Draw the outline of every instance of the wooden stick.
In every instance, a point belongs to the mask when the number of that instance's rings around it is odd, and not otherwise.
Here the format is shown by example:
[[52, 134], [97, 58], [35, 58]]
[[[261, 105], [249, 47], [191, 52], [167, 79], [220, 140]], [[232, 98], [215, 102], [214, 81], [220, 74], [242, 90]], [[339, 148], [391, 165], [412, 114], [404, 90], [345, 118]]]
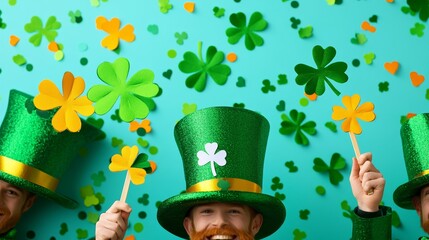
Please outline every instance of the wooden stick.
[[356, 158], [357, 158], [361, 155], [360, 152], [359, 148], [356, 138], [357, 137], [353, 134], [355, 133], [349, 132], [350, 138], [352, 143]]
[[130, 176], [128, 170], [126, 176], [124, 183], [122, 192], [120, 200], [121, 202], [125, 202], [127, 197], [128, 192], [130, 184]]

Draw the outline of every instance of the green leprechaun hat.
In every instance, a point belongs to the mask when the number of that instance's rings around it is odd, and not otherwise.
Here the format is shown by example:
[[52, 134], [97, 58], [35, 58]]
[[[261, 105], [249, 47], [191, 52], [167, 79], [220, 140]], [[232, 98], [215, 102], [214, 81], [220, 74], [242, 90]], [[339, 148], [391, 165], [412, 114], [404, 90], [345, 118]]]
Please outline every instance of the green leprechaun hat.
[[51, 123], [51, 119], [54, 113], [53, 111], [38, 112], [33, 105], [33, 97], [25, 93], [15, 90], [11, 90], [7, 110], [4, 119], [0, 128], [0, 179], [14, 185], [32, 192], [37, 195], [51, 199], [65, 207], [70, 208], [74, 208], [78, 206], [77, 202], [59, 193], [55, 192], [60, 179], [69, 166], [71, 162], [76, 156], [81, 147], [86, 143], [93, 140], [103, 132], [83, 120], [81, 131], [74, 133], [67, 131], [59, 133], [54, 130]]
[[407, 209], [414, 209], [412, 202], [412, 197], [419, 193], [421, 188], [429, 183], [429, 146], [428, 142], [429, 136], [429, 116], [428, 112], [423, 114], [419, 114], [409, 119], [401, 128], [400, 132], [402, 141], [403, 153], [408, 176], [408, 182], [399, 186], [394, 192], [393, 197], [396, 204], [400, 207]]
[[177, 145], [183, 161], [186, 185], [186, 192], [172, 197], [159, 204], [157, 218], [161, 226], [170, 232], [182, 238], [187, 238], [187, 234], [183, 226], [183, 220], [191, 208], [196, 205], [212, 202], [224, 202], [245, 204], [253, 208], [263, 215], [263, 225], [255, 238], [264, 238], [275, 232], [284, 222], [286, 215], [286, 208], [279, 199], [262, 193], [262, 187], [264, 159], [269, 130], [269, 122], [261, 115], [249, 110], [230, 107], [212, 107], [197, 111], [186, 116], [176, 124], [174, 132]]

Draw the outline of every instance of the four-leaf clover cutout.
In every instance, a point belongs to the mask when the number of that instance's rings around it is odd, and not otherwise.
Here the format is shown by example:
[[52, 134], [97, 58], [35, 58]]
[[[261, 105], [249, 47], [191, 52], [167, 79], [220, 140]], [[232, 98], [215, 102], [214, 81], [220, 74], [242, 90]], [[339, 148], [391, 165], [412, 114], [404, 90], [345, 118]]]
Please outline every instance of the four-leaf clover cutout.
[[317, 68], [312, 67], [304, 64], [297, 64], [295, 67], [295, 72], [298, 74], [295, 80], [298, 85], [305, 85], [305, 94], [311, 95], [315, 93], [320, 96], [325, 92], [325, 81], [338, 97], [340, 93], [333, 85], [330, 79], [334, 81], [339, 83], [343, 83], [347, 82], [348, 78], [345, 72], [347, 68], [347, 64], [344, 62], [336, 62], [329, 64], [332, 61], [336, 54], [336, 49], [330, 46], [325, 49], [318, 45], [313, 48], [313, 58], [316, 64]]
[[334, 153], [331, 158], [329, 167], [321, 158], [315, 158], [313, 162], [314, 162], [314, 164], [313, 168], [316, 172], [323, 173], [328, 173], [331, 184], [336, 185], [337, 185], [343, 180], [343, 176], [340, 171], [346, 167], [346, 162], [344, 158], [339, 154], [338, 153]]
[[207, 143], [205, 144], [205, 148], [206, 152], [202, 151], [198, 151], [197, 155], [198, 159], [198, 165], [201, 166], [206, 165], [204, 164], [210, 163], [213, 176], [217, 175], [215, 167], [215, 163], [220, 166], [224, 166], [227, 162], [225, 158], [227, 156], [227, 152], [224, 150], [222, 150], [216, 153], [216, 151], [218, 147], [218, 143], [214, 142], [215, 143]]
[[206, 56], [206, 63], [202, 56], [202, 44], [203, 43], [199, 42], [198, 47], [198, 56], [194, 53], [189, 51], [184, 53], [184, 59], [179, 64], [179, 69], [184, 73], [194, 73], [186, 79], [186, 87], [193, 88], [199, 92], [201, 92], [205, 89], [208, 76], [210, 76], [217, 84], [221, 85], [225, 84], [231, 72], [230, 67], [222, 63], [225, 57], [223, 52], [217, 50], [215, 46], [211, 46], [207, 49]]
[[262, 46], [264, 42], [263, 38], [254, 32], [259, 32], [265, 30], [268, 24], [264, 19], [260, 12], [254, 12], [251, 16], [248, 24], [246, 27], [246, 16], [243, 12], [239, 12], [230, 15], [230, 22], [234, 27], [229, 28], [226, 30], [226, 34], [228, 37], [228, 41], [230, 44], [234, 44], [238, 43], [243, 36], [245, 36], [245, 45], [248, 50], [253, 50], [257, 46]]
[[281, 127], [279, 130], [281, 134], [286, 135], [290, 135], [295, 133], [295, 141], [299, 144], [304, 146], [309, 145], [309, 141], [304, 132], [310, 135], [315, 135], [317, 132], [315, 128], [317, 124], [313, 121], [303, 123], [305, 119], [305, 114], [294, 109], [290, 111], [290, 118], [286, 114], [282, 114], [282, 118]]
[[49, 42], [55, 41], [55, 37], [56, 38], [58, 34], [56, 30], [57, 30], [61, 27], [61, 23], [57, 21], [56, 17], [54, 16], [49, 17], [46, 23], [45, 27], [43, 27], [43, 23], [39, 16], [33, 16], [31, 19], [30, 23], [27, 23], [24, 28], [26, 32], [31, 33], [35, 33], [34, 35], [30, 37], [29, 42], [33, 44], [34, 46], [38, 46], [42, 43], [41, 42], [44, 35], [48, 41]]
[[119, 115], [124, 122], [130, 122], [137, 118], [142, 119], [146, 117], [149, 113], [149, 112], [155, 108], [155, 104], [152, 98], [158, 94], [159, 88], [157, 84], [153, 83], [154, 77], [154, 73], [148, 69], [141, 70], [136, 73], [127, 81], [127, 78], [130, 66], [129, 61], [125, 58], [118, 58], [114, 63], [104, 62], [99, 65], [97, 69], [98, 76], [106, 85], [96, 85], [90, 88], [88, 92], [88, 98], [94, 102], [95, 102], [95, 112], [100, 115], [107, 113], [114, 105], [120, 96]]
[[426, 22], [429, 17], [429, 0], [407, 0], [407, 3], [412, 11], [415, 13], [419, 13], [419, 17], [422, 21]]

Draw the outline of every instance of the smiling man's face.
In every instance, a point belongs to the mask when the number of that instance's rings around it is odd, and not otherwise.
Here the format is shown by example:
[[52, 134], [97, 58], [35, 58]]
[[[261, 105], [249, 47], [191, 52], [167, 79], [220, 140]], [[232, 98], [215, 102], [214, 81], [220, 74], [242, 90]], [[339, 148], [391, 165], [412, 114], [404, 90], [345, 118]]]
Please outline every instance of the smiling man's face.
[[25, 190], [17, 187], [8, 183], [4, 181], [0, 180], [0, 235], [8, 231], [16, 225], [21, 217], [22, 214], [27, 211], [31, 207], [35, 200], [36, 196]]
[[220, 203], [212, 203], [196, 206], [190, 211], [189, 216], [184, 219], [184, 226], [188, 234], [192, 240], [253, 240], [260, 228], [262, 224], [263, 219], [261, 214], [257, 213], [252, 209], [246, 205], [225, 203]]

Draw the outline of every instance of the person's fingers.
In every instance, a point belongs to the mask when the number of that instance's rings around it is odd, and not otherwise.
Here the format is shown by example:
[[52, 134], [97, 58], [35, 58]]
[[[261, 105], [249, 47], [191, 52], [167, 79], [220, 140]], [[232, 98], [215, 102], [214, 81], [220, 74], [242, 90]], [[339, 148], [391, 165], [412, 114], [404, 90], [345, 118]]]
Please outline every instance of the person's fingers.
[[360, 168], [356, 158], [354, 156], [352, 159], [352, 167], [350, 175], [350, 181], [351, 181], [359, 177]]
[[125, 232], [127, 228], [127, 219], [123, 219], [122, 214], [120, 213], [109, 213], [107, 212], [100, 215], [100, 220], [103, 220], [106, 224], [106, 226], [109, 222], [110, 229], [115, 230], [119, 227], [121, 231], [121, 232]]
[[359, 175], [359, 179], [363, 180], [363, 175], [367, 173], [372, 172], [379, 173], [379, 170], [374, 166], [372, 162], [368, 161], [365, 161], [360, 167]]
[[366, 161], [372, 162], [372, 153], [370, 152], [366, 152], [368, 153], [364, 153], [360, 155], [357, 159], [359, 165], [363, 165]]
[[115, 221], [111, 221], [112, 216], [110, 215], [113, 215], [109, 213], [107, 214], [105, 213], [100, 215], [100, 219], [96, 224], [96, 234], [97, 240], [109, 240], [122, 239], [123, 234], [124, 236], [124, 231], [120, 225], [116, 222]]
[[363, 176], [362, 188], [363, 188], [365, 192], [371, 192], [371, 190], [376, 189], [380, 190], [384, 189], [385, 184], [385, 180], [381, 173], [369, 172]]
[[127, 203], [119, 201], [115, 201], [112, 205], [106, 212], [109, 213], [119, 213], [121, 211], [125, 212], [130, 213], [132, 209], [131, 208]]

